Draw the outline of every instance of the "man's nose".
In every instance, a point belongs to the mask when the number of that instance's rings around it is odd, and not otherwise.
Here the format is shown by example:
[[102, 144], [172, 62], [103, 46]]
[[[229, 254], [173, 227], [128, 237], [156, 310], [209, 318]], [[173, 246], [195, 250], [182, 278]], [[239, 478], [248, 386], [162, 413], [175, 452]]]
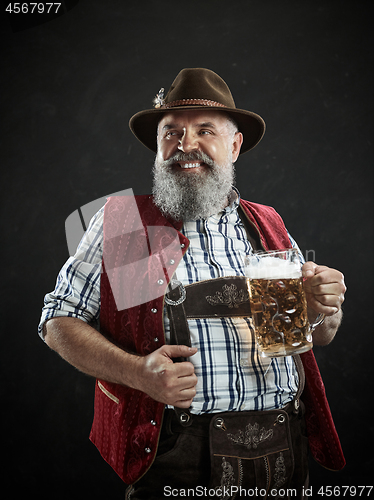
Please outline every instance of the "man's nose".
[[198, 138], [193, 132], [189, 131], [185, 128], [183, 130], [183, 134], [179, 141], [178, 148], [180, 150], [185, 153], [198, 149]]

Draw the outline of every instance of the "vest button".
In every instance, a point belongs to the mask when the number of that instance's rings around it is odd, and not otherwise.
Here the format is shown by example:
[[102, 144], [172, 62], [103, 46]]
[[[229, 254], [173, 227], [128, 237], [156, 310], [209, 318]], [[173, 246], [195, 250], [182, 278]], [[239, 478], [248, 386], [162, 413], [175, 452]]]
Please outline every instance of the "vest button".
[[169, 263], [171, 264], [169, 265], [173, 265], [175, 262], [174, 258], [173, 260], [172, 258]]
[[182, 247], [180, 248], [184, 248], [185, 246], [185, 244], [183, 242], [180, 246]]
[[147, 454], [151, 453], [151, 450], [148, 446], [147, 448], [146, 446], [145, 451]]
[[158, 337], [155, 337], [154, 340], [154, 342], [159, 342], [159, 341]]
[[156, 426], [157, 424], [155, 420], [151, 420], [150, 424], [151, 422], [151, 425]]
[[151, 311], [153, 313], [157, 313], [157, 308], [152, 308]]
[[157, 281], [158, 285], [162, 285], [164, 282], [164, 280], [162, 279], [160, 279]]

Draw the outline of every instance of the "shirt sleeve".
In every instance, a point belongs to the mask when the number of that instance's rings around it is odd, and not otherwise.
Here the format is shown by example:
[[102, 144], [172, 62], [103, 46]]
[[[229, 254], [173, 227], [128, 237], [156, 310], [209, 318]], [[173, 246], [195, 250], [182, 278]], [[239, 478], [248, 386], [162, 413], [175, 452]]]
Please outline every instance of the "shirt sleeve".
[[104, 207], [102, 207], [91, 220], [89, 226], [77, 248], [76, 254], [68, 259], [58, 274], [55, 289], [44, 296], [44, 304], [38, 329], [39, 336], [44, 340], [43, 327], [46, 321], [54, 317], [73, 317], [78, 318], [88, 323], [97, 323], [100, 315], [100, 286], [103, 246], [103, 225]]

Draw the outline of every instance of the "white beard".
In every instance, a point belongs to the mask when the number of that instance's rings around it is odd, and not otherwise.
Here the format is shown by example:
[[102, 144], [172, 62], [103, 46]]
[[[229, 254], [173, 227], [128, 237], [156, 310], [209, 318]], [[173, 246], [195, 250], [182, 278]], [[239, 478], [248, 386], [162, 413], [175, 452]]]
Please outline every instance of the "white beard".
[[[164, 214], [170, 216], [176, 220], [191, 220], [204, 219], [221, 211], [227, 205], [235, 179], [235, 170], [232, 161], [232, 155], [231, 150], [224, 165], [219, 166], [207, 155], [198, 151], [189, 153], [178, 152], [167, 160], [163, 161], [156, 157], [153, 169], [153, 176], [154, 182], [153, 186], [154, 202]], [[202, 161], [208, 166], [197, 172], [178, 172], [174, 170], [172, 165], [179, 161], [191, 162], [196, 161]]]

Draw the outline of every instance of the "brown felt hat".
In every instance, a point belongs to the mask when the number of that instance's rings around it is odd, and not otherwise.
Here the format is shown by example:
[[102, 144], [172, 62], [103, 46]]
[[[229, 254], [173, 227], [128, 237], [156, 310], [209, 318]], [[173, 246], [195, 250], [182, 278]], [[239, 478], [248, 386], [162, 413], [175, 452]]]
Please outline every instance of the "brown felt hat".
[[223, 79], [211, 70], [202, 68], [187, 68], [179, 72], [164, 99], [164, 89], [160, 90], [154, 101], [155, 107], [152, 109], [141, 111], [132, 116], [129, 122], [130, 129], [139, 140], [152, 151], [157, 152], [157, 127], [160, 120], [165, 113], [176, 111], [192, 109], [205, 109], [223, 111], [229, 114], [236, 123], [239, 130], [243, 135], [243, 143], [241, 149], [241, 153], [248, 151], [256, 146], [263, 137], [265, 130], [265, 122], [260, 116], [252, 112], [235, 108], [235, 103], [229, 88]]

